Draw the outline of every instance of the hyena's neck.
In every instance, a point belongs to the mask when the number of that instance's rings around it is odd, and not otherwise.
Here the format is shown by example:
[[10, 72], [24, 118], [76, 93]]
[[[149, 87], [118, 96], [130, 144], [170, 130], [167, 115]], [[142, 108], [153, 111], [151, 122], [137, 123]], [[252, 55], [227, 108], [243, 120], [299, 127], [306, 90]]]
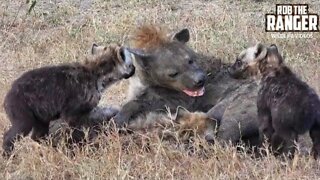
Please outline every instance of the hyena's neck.
[[291, 70], [291, 69], [284, 65], [281, 65], [277, 67], [264, 68], [261, 72], [262, 76], [263, 79], [272, 78], [276, 78], [280, 76], [295, 76], [294, 74]]
[[101, 93], [102, 93], [109, 87], [115, 83], [117, 81], [111, 76], [113, 75], [107, 75], [103, 76], [97, 76], [96, 78], [96, 82], [97, 90]]
[[85, 61], [85, 62], [81, 64], [77, 64], [78, 68], [82, 69], [83, 76], [86, 76], [90, 82], [96, 84], [96, 86], [97, 90], [101, 93], [107, 88], [114, 83], [115, 80], [113, 76], [114, 76], [112, 68], [104, 68], [107, 66], [101, 66], [102, 61], [98, 62], [90, 61]]
[[143, 82], [139, 76], [139, 74], [134, 74], [129, 80], [129, 86], [127, 94], [127, 101], [133, 100], [134, 99], [143, 93], [148, 86], [144, 83]]
[[98, 56], [97, 58], [91, 59], [87, 58], [82, 65], [87, 71], [96, 76], [99, 78], [103, 76], [105, 76], [113, 72], [114, 68], [114, 63], [113, 65], [112, 61], [106, 61], [103, 59], [107, 59], [103, 56]]

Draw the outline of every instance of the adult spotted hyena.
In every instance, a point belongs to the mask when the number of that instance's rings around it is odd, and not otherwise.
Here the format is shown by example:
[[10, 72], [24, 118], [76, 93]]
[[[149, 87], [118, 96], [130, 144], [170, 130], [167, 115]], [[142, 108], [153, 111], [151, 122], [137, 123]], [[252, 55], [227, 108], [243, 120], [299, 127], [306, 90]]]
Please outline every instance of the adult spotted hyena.
[[94, 44], [92, 47], [92, 56], [88, 58], [82, 65], [78, 63], [55, 66], [50, 66], [32, 70], [25, 73], [13, 82], [12, 86], [5, 98], [4, 107], [8, 117], [12, 125], [9, 130], [5, 133], [3, 143], [3, 148], [5, 152], [10, 152], [13, 148], [14, 141], [19, 135], [26, 136], [33, 129], [32, 139], [36, 140], [45, 136], [48, 132], [50, 122], [61, 117], [67, 121], [71, 126], [77, 124], [77, 119], [90, 111], [97, 106], [103, 91], [106, 87], [123, 78], [128, 78], [134, 74], [135, 69], [126, 49], [117, 45], [111, 45], [107, 47], [98, 46]]
[[[251, 74], [246, 69], [240, 66], [235, 66], [236, 62], [233, 64], [221, 64], [218, 71], [215, 70], [211, 71], [211, 76], [207, 79], [206, 92], [204, 96], [200, 97], [198, 102], [203, 111], [208, 111], [207, 114], [210, 118], [216, 119], [219, 123], [219, 127], [217, 133], [217, 140], [221, 142], [230, 142], [235, 145], [241, 142], [245, 143], [251, 146], [255, 146], [259, 145], [259, 131], [258, 129], [256, 101], [258, 90], [258, 84], [247, 74]], [[213, 61], [217, 61], [214, 58]]]
[[215, 119], [219, 122], [219, 126], [217, 134], [217, 139], [222, 142], [232, 143], [233, 144], [244, 143], [250, 146], [255, 146], [259, 145], [259, 135], [257, 117], [257, 109], [255, 104], [258, 90], [257, 85], [253, 82], [249, 83], [249, 82], [241, 84], [238, 82], [232, 86], [238, 85], [233, 89], [228, 89], [231, 91], [219, 100], [216, 105], [207, 112], [208, 116]]
[[248, 48], [239, 55], [239, 61], [246, 64], [247, 68], [253, 69], [251, 71], [259, 74], [261, 79], [257, 102], [259, 127], [261, 139], [265, 137], [270, 141], [273, 148], [277, 152], [293, 155], [295, 150], [294, 141], [297, 141], [299, 135], [309, 131], [313, 144], [313, 152], [315, 157], [320, 156], [320, 101], [318, 96], [312, 88], [302, 81], [285, 65], [282, 57], [276, 45], [266, 46], [258, 43], [256, 46]]
[[191, 111], [197, 111], [196, 100], [205, 93], [205, 84], [207, 77], [205, 72], [197, 65], [198, 58], [197, 54], [185, 44], [189, 41], [190, 36], [188, 30], [184, 29], [177, 33], [171, 35], [158, 26], [145, 26], [139, 27], [132, 36], [130, 51], [133, 57], [133, 62], [136, 68], [136, 73], [130, 80], [130, 84], [128, 97], [128, 101], [114, 118], [117, 125], [123, 126], [136, 118], [149, 112], [165, 112], [167, 106], [173, 112], [176, 110], [177, 106], [181, 106]]

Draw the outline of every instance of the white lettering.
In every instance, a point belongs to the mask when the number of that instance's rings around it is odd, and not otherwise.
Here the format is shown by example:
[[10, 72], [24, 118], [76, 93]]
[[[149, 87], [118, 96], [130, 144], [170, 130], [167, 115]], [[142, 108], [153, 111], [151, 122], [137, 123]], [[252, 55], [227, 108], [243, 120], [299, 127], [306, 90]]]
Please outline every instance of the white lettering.
[[267, 31], [274, 31], [275, 29], [275, 25], [276, 17], [273, 15], [268, 15], [266, 16], [267, 26]]
[[284, 17], [285, 19], [284, 18], [285, 24], [285, 28], [284, 26], [285, 30], [292, 30], [293, 25], [292, 22], [293, 16], [292, 15], [288, 15]]
[[300, 16], [293, 16], [293, 30], [298, 31], [302, 30], [301, 29], [301, 27]]
[[301, 30], [303, 31], [307, 31], [309, 29], [308, 26], [308, 15], [301, 15]]
[[317, 18], [320, 16], [314, 15], [309, 15], [309, 30], [312, 31], [316, 31], [320, 30], [317, 28], [319, 28], [319, 24], [317, 23], [319, 23], [319, 19]]
[[280, 14], [277, 18], [276, 26], [276, 30], [283, 31], [284, 30], [283, 21], [283, 16], [281, 15]]

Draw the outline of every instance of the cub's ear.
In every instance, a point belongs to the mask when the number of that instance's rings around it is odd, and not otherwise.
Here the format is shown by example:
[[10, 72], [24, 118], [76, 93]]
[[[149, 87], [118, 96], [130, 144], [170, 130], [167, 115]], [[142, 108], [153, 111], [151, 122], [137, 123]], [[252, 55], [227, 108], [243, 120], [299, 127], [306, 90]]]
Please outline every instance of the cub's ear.
[[146, 70], [149, 69], [150, 65], [150, 61], [152, 61], [151, 54], [149, 54], [144, 51], [140, 49], [138, 49], [126, 48], [128, 52], [127, 53], [131, 55], [131, 54], [134, 55], [134, 59], [138, 66], [139, 65], [142, 69]]
[[175, 121], [178, 123], [183, 119], [191, 113], [186, 109], [184, 107], [178, 106], [176, 112]]
[[[271, 44], [269, 47], [269, 51], [275, 54], [279, 54], [277, 55], [281, 56], [278, 48], [276, 44]], [[285, 58], [281, 58], [282, 60]]]
[[90, 53], [91, 51], [91, 55], [95, 55], [96, 53], [96, 49], [97, 51], [98, 45], [95, 43], [93, 43], [91, 49]]
[[270, 50], [272, 50], [274, 52], [278, 52], [279, 54], [278, 47], [277, 48], [276, 44], [272, 44], [269, 46]]
[[267, 54], [267, 47], [260, 43], [257, 43], [255, 46], [255, 53], [254, 55], [256, 60], [261, 60], [265, 58]]
[[93, 43], [91, 49], [90, 53], [92, 54], [90, 55], [94, 55], [98, 54], [106, 48], [107, 47], [97, 45], [96, 43]]
[[180, 31], [174, 34], [172, 37], [173, 40], [176, 40], [180, 42], [185, 43], [189, 41], [190, 39], [190, 35], [189, 30], [185, 28], [186, 29], [183, 29]]
[[273, 44], [269, 46], [268, 49], [269, 54], [268, 55], [268, 64], [272, 65], [273, 66], [278, 66], [283, 63], [283, 58], [279, 52], [278, 47], [274, 44]]

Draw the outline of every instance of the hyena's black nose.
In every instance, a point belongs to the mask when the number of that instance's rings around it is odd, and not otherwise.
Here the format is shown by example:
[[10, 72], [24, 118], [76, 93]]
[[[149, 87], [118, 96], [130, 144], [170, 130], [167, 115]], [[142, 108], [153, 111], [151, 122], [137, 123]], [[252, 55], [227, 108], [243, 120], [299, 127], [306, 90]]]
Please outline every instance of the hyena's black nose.
[[207, 77], [202, 71], [200, 74], [200, 72], [196, 74], [194, 78], [194, 86], [197, 87], [203, 87], [205, 83]]

